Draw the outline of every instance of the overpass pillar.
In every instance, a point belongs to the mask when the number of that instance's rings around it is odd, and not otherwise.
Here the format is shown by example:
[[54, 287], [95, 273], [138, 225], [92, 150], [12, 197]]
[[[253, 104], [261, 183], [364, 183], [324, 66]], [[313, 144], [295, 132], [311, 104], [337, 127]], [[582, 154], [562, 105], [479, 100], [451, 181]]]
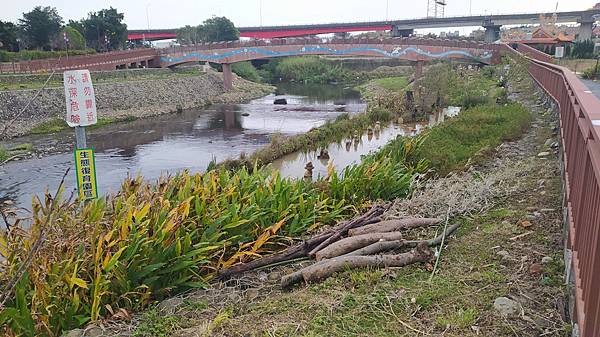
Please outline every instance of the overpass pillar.
[[229, 63], [223, 63], [222, 66], [223, 77], [223, 81], [224, 87], [226, 91], [229, 91], [233, 89], [233, 78], [231, 64]]
[[489, 26], [484, 26], [485, 30], [485, 42], [487, 43], [491, 43], [495, 42], [500, 39], [500, 30], [501, 26], [499, 25], [487, 25]]
[[414, 34], [414, 29], [399, 29], [398, 26], [394, 26], [396, 25], [392, 26], [392, 30], [391, 33], [392, 37], [409, 37]]
[[590, 40], [592, 39], [593, 31], [593, 26], [594, 22], [580, 22], [580, 27], [577, 39], [578, 43], [579, 42]]
[[425, 61], [421, 60], [417, 60], [419, 61], [416, 61], [415, 68], [414, 79], [417, 80], [423, 77], [423, 73], [424, 65]]

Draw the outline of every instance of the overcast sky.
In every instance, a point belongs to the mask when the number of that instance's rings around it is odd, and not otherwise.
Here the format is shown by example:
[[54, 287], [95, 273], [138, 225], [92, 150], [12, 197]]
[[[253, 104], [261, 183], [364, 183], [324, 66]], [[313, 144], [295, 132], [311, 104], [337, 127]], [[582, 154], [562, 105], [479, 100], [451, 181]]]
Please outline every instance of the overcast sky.
[[[145, 29], [150, 23], [150, 28], [177, 28], [187, 24], [196, 25], [213, 15], [229, 17], [237, 26], [260, 26], [260, 5], [262, 1], [262, 25], [268, 25], [385, 20], [387, 6], [389, 19], [414, 18], [425, 17], [427, 10], [427, 0], [169, 0], [68, 0], [1, 0], [0, 20], [16, 22], [27, 11], [38, 5], [56, 7], [63, 18], [76, 20], [85, 17], [88, 12], [112, 6], [125, 14], [125, 22], [130, 29]], [[557, 4], [556, 0], [447, 0], [446, 16], [467, 15], [471, 9], [473, 14], [489, 14], [523, 12], [553, 12]], [[582, 10], [592, 7], [596, 1], [578, 0], [560, 0], [558, 4], [558, 11]]]

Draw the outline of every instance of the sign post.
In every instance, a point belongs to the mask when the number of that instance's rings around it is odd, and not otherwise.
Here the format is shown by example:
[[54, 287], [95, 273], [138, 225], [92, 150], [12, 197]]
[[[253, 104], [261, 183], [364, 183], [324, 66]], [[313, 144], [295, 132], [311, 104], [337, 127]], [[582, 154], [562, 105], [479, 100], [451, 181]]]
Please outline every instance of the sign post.
[[87, 147], [87, 142], [85, 128], [87, 126], [93, 125], [97, 123], [97, 113], [95, 95], [89, 70], [73, 70], [64, 72], [63, 77], [67, 113], [66, 117], [66, 121], [69, 126], [75, 128], [76, 146], [75, 153], [77, 184], [80, 198], [85, 201], [98, 198], [95, 168], [95, 158], [93, 149]]

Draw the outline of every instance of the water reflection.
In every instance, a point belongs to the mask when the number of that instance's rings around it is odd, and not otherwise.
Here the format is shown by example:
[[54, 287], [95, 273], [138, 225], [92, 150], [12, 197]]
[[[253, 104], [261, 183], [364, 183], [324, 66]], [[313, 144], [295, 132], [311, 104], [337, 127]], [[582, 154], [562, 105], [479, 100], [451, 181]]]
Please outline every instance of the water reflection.
[[[356, 92], [336, 86], [305, 86], [291, 85], [282, 87], [280, 96], [273, 94], [241, 105], [217, 105], [204, 109], [197, 109], [124, 123], [120, 123], [89, 130], [88, 142], [96, 151], [99, 190], [101, 194], [117, 191], [124, 177], [141, 173], [146, 179], [154, 179], [166, 172], [172, 173], [185, 169], [202, 172], [213, 159], [219, 161], [255, 151], [269, 142], [269, 136], [275, 132], [290, 135], [304, 132], [344, 113], [363, 111], [366, 107]], [[47, 186], [55, 189], [66, 169], [73, 165], [73, 154], [69, 152], [50, 155], [39, 159], [11, 162], [0, 168], [0, 199], [11, 199], [21, 206], [29, 206], [33, 195], [42, 193]], [[72, 131], [51, 135], [25, 137], [19, 141], [33, 143], [36, 148], [70, 148], [73, 143]], [[275, 106], [272, 101], [277, 97], [285, 97], [289, 104], [285, 106]], [[75, 176], [71, 173], [66, 182], [67, 190], [75, 188]], [[304, 94], [316, 95], [308, 97]]]

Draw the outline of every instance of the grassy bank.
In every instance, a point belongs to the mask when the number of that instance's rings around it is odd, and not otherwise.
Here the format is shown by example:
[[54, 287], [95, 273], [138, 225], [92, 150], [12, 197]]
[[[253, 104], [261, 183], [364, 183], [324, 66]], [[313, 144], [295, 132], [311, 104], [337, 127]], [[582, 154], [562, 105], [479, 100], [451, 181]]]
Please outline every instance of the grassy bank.
[[465, 165], [484, 158], [486, 153], [492, 150], [504, 141], [511, 140], [517, 138], [530, 126], [531, 116], [528, 110], [520, 104], [514, 103], [503, 106], [495, 105], [484, 105], [473, 107], [463, 112], [456, 117], [425, 133], [423, 144], [415, 153], [417, 159], [426, 159], [432, 168], [440, 175], [445, 175], [450, 172], [464, 169]]
[[373, 125], [377, 122], [386, 123], [392, 120], [395, 115], [388, 111], [382, 109], [376, 108], [363, 113], [354, 114], [354, 115], [345, 114], [338, 116], [334, 121], [328, 121], [320, 127], [314, 128], [303, 134], [286, 137], [281, 135], [276, 135], [272, 136], [270, 144], [263, 148], [256, 151], [250, 156], [243, 155], [238, 159], [224, 161], [222, 165], [229, 169], [235, 169], [241, 167], [252, 168], [256, 163], [259, 167], [265, 165], [287, 154], [299, 151], [303, 151], [316, 150], [322, 147], [325, 147], [334, 142], [339, 142], [348, 137], [352, 136], [356, 133], [362, 134], [368, 127]]
[[[55, 133], [70, 129], [70, 128], [64, 119], [59, 118], [55, 118], [42, 123], [41, 123], [29, 131], [30, 134], [46, 134]], [[120, 122], [127, 122], [136, 120], [136, 117], [132, 116], [125, 116], [127, 117], [111, 118], [98, 118], [97, 124], [87, 127], [91, 129], [96, 128], [110, 124]]]
[[28, 143], [24, 144], [22, 144], [8, 148], [8, 149], [0, 145], [0, 164], [16, 156], [21, 156], [33, 151], [33, 145]]

